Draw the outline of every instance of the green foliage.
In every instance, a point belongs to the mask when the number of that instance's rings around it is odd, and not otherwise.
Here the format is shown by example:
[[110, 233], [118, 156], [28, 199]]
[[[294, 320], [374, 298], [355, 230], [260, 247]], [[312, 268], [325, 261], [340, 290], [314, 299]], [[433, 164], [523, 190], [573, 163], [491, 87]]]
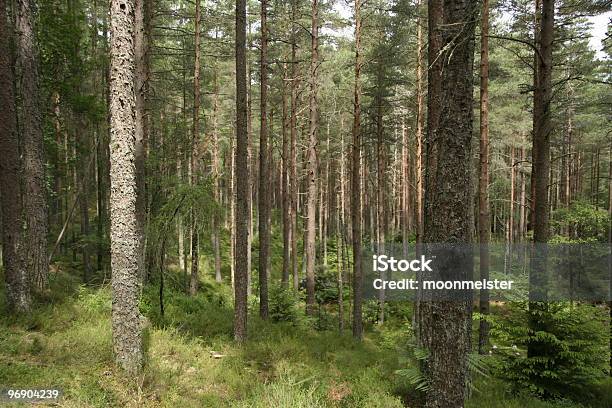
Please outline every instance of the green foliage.
[[288, 322], [297, 323], [303, 314], [298, 306], [299, 302], [299, 298], [294, 290], [288, 288], [284, 288], [282, 285], [272, 284], [269, 288], [269, 316], [272, 322]]
[[594, 205], [582, 201], [573, 202], [569, 207], [560, 208], [553, 212], [551, 225], [557, 232], [565, 231], [570, 233], [569, 238], [564, 236], [558, 235], [553, 238], [552, 242], [607, 242], [608, 236], [607, 236], [611, 221], [607, 211], [604, 209], [595, 207]]
[[[528, 303], [511, 303], [508, 312], [495, 321], [491, 331], [494, 341], [494, 351], [500, 354], [502, 363], [498, 365], [498, 373], [512, 383], [515, 389], [526, 390], [540, 397], [553, 398], [565, 397], [581, 400], [592, 395], [591, 386], [603, 378], [608, 362], [608, 342], [606, 316], [605, 311], [596, 306], [549, 302], [546, 311], [540, 311], [538, 316], [542, 329], [534, 333], [529, 328], [529, 316]], [[538, 356], [528, 356], [527, 351], [528, 345], [533, 342], [545, 351]]]

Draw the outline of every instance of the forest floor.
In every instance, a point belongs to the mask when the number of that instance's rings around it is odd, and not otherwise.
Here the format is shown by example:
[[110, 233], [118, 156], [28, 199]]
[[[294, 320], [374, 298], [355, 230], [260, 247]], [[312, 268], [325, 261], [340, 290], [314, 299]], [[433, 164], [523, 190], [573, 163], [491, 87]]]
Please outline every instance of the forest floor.
[[[172, 289], [172, 279], [167, 281], [165, 318], [159, 317], [158, 286], [150, 285], [144, 290], [142, 312], [151, 321], [146, 337], [147, 359], [145, 372], [139, 378], [127, 378], [113, 365], [110, 320], [111, 296], [108, 284], [91, 287], [81, 286], [74, 275], [63, 272], [54, 272], [50, 294], [37, 305], [36, 312], [19, 318], [4, 316], [0, 318], [0, 387], [59, 387], [64, 391], [58, 407], [237, 407], [285, 408], [318, 407], [403, 407], [402, 398], [410, 401], [410, 393], [395, 373], [404, 363], [400, 355], [406, 336], [401, 324], [389, 324], [382, 328], [369, 328], [362, 343], [352, 341], [349, 328], [341, 336], [336, 329], [318, 330], [312, 321], [274, 323], [264, 322], [254, 315], [249, 318], [249, 341], [241, 347], [232, 341], [232, 309], [227, 286], [205, 281], [197, 297], [193, 298]], [[567, 402], [544, 402], [525, 396], [512, 395], [501, 381], [488, 377], [479, 379], [466, 407], [501, 408], [565, 408], [582, 406]], [[4, 293], [0, 291], [0, 307], [4, 302]], [[606, 407], [610, 401], [601, 401]]]

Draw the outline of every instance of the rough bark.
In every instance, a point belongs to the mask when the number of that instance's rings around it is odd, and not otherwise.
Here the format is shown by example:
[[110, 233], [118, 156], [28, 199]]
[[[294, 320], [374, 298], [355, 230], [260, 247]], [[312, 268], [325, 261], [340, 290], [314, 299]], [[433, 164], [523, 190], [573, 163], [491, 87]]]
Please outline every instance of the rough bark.
[[306, 275], [306, 284], [307, 294], [306, 303], [307, 313], [312, 315], [316, 312], [315, 303], [315, 266], [316, 252], [315, 248], [316, 232], [317, 177], [317, 133], [318, 129], [317, 116], [317, 89], [318, 85], [317, 81], [318, 61], [318, 0], [312, 0], [311, 37], [310, 93], [309, 106], [309, 137], [307, 163], [307, 230], [305, 235]]
[[[534, 219], [534, 243], [539, 244], [547, 244], [549, 237], [549, 200], [548, 191], [550, 167], [550, 151], [551, 117], [550, 105], [552, 97], [551, 77], [552, 73], [552, 48], [554, 29], [554, 0], [542, 0], [542, 9], [539, 36], [539, 46], [536, 55], [538, 61], [536, 82], [534, 88], [534, 108], [533, 151], [536, 152], [533, 164], [533, 178], [535, 194]], [[530, 299], [545, 299], [546, 293], [542, 291], [545, 286], [545, 274], [547, 259], [545, 247], [541, 245], [535, 248], [539, 253], [533, 258], [531, 272], [529, 277], [530, 285]], [[530, 302], [530, 329], [532, 333], [542, 330], [541, 316], [546, 309], [546, 304], [539, 302]], [[545, 345], [534, 338], [528, 345], [528, 357], [534, 357], [541, 356], [548, 351]]]
[[[537, 148], [536, 143], [532, 143], [531, 161], [532, 165], [532, 169], [530, 179], [530, 207], [528, 229], [533, 230], [535, 223], [536, 188], [535, 175], [535, 164], [537, 160]], [[534, 45], [536, 49], [540, 46], [541, 12], [541, 8], [542, 0], [535, 0], [534, 21]], [[534, 100], [534, 106], [535, 108], [535, 102], [539, 78], [539, 51], [535, 51], [533, 57], [533, 78], [534, 92], [533, 96]], [[534, 132], [537, 126], [537, 120], [534, 108], [533, 121], [532, 123]], [[535, 140], [535, 133], [532, 133], [532, 140]]]
[[113, 348], [116, 362], [131, 375], [139, 373], [143, 364], [142, 333], [142, 324], [138, 304], [140, 289], [140, 279], [138, 272], [139, 239], [136, 215], [135, 127], [134, 56], [134, 0], [111, 0], [111, 45], [110, 49], [111, 63], [110, 81], [111, 159], [111, 203], [110, 208], [111, 218], [112, 315]]
[[249, 228], [248, 230], [249, 208], [249, 172], [248, 163], [247, 100], [246, 65], [246, 0], [236, 0], [236, 44], [235, 48], [236, 58], [236, 140], [235, 163], [236, 204], [235, 209], [235, 252], [234, 256], [235, 272], [234, 321], [234, 337], [236, 341], [241, 342], [245, 341], [247, 336], [247, 257]]
[[18, 0], [15, 9], [16, 20], [15, 27], [17, 35], [17, 63], [19, 78], [17, 82], [19, 86], [18, 91], [21, 103], [19, 127], [23, 145], [24, 195], [24, 204], [26, 217], [27, 263], [31, 283], [36, 290], [42, 290], [47, 287], [49, 265], [48, 261], [47, 238], [48, 229], [47, 206], [42, 119], [41, 109], [39, 104], [40, 98], [38, 59], [38, 50], [36, 42], [36, 30], [34, 24], [34, 3], [30, 0]]
[[22, 173], [17, 130], [13, 65], [13, 53], [11, 48], [12, 34], [12, 26], [6, 16], [6, 0], [0, 0], [0, 106], [4, 107], [0, 111], [0, 173], [0, 202], [2, 226], [2, 259], [6, 286], [7, 310], [19, 313], [25, 313], [29, 311], [31, 306], [30, 288], [26, 262], [26, 245], [23, 227], [24, 222], [22, 185], [21, 180]]
[[268, 282], [267, 275], [268, 261], [270, 246], [270, 233], [268, 222], [270, 215], [270, 193], [268, 188], [270, 176], [268, 149], [267, 97], [268, 78], [267, 77], [267, 54], [268, 42], [267, 38], [268, 34], [267, 19], [267, 0], [261, 0], [261, 39], [260, 62], [260, 140], [259, 163], [259, 214], [258, 223], [259, 229], [259, 264], [258, 268], [259, 280], [259, 294], [260, 298], [259, 311], [261, 319], [268, 319]]
[[[429, 68], [428, 121], [424, 241], [430, 243], [444, 243], [468, 244], [472, 241], [473, 193], [471, 174], [472, 153], [471, 148], [473, 113], [473, 64], [475, 21], [477, 14], [477, 2], [473, 0], [431, 0], [429, 4]], [[419, 330], [419, 340], [422, 346], [429, 350], [429, 357], [422, 367], [429, 380], [430, 388], [425, 395], [425, 407], [463, 407], [466, 394], [467, 362], [471, 325], [466, 324], [470, 316], [468, 310], [472, 298], [468, 295], [465, 300], [446, 301], [438, 299], [439, 293], [427, 293], [432, 299], [421, 303]], [[437, 278], [443, 280], [465, 280], [472, 261], [468, 255], [456, 254], [447, 258], [437, 269]]]

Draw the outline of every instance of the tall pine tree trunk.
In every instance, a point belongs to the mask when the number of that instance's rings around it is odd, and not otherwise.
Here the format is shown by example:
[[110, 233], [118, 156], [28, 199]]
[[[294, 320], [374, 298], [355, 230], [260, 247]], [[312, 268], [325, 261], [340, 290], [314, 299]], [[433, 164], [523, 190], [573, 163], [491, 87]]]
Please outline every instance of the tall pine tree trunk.
[[134, 18], [135, 22], [134, 42], [135, 50], [135, 86], [136, 106], [135, 111], [136, 125], [135, 129], [136, 135], [136, 149], [135, 153], [136, 161], [136, 167], [137, 199], [136, 203], [138, 232], [140, 236], [139, 271], [143, 280], [146, 280], [145, 251], [146, 198], [145, 171], [145, 166], [149, 128], [147, 118], [147, 104], [149, 77], [148, 49], [149, 45], [149, 39], [145, 28], [148, 24], [147, 19], [150, 15], [147, 10], [150, 6], [146, 0], [135, 0]]
[[246, 58], [246, 0], [236, 0], [236, 42], [235, 46], [236, 60], [236, 140], [235, 163], [236, 202], [235, 211], [235, 251], [234, 255], [235, 273], [234, 318], [234, 337], [236, 341], [241, 342], [245, 341], [247, 336], [247, 285], [248, 241], [249, 229], [248, 224], [249, 216], [249, 179], [248, 156], [247, 107]]
[[[429, 73], [427, 159], [424, 242], [429, 243], [450, 243], [464, 245], [472, 242], [473, 190], [471, 175], [472, 154], [471, 147], [473, 112], [473, 65], [476, 1], [432, 0], [429, 4]], [[468, 311], [472, 299], [468, 292], [464, 298], [452, 301], [444, 300], [442, 292], [425, 293], [428, 300], [421, 303], [419, 330], [419, 341], [430, 353], [423, 366], [424, 372], [428, 378], [430, 387], [425, 396], [425, 407], [462, 407], [466, 396], [467, 358], [470, 342], [471, 324], [467, 324], [471, 317]], [[436, 269], [434, 279], [447, 280], [463, 280], [471, 278], [468, 274], [473, 262], [471, 257], [461, 251], [445, 255], [445, 260]]]
[[[212, 127], [213, 125], [211, 147], [213, 194], [214, 201], [216, 205], [220, 205], [220, 181], [219, 144], [218, 124], [219, 110], [219, 99], [218, 68], [215, 61], [214, 83], [213, 108]], [[219, 236], [220, 222], [219, 214], [215, 211], [212, 218], [212, 241], [214, 261], [215, 279], [218, 283], [222, 282], [221, 267], [220, 238]]]
[[112, 319], [113, 347], [116, 362], [131, 375], [137, 374], [143, 366], [142, 325], [138, 303], [140, 292], [140, 277], [138, 272], [139, 241], [140, 237], [137, 222], [136, 198], [135, 139], [135, 102], [134, 79], [135, 70], [134, 55], [134, 0], [111, 0], [111, 43], [110, 52], [111, 62], [110, 85], [111, 154], [111, 207], [111, 258], [113, 299], [112, 304]]
[[21, 160], [19, 152], [19, 141], [17, 129], [13, 67], [14, 63], [11, 43], [13, 38], [12, 27], [6, 16], [6, 0], [0, 0], [0, 107], [0, 158], [0, 199], [2, 234], [2, 260], [6, 285], [7, 309], [21, 314], [30, 311], [31, 301], [28, 271], [26, 263], [26, 251], [24, 231], [23, 196], [21, 179]]
[[[201, 15], [201, 0], [196, 0], [195, 5], [195, 47], [194, 51], [195, 55], [194, 68], [194, 95], [193, 118], [193, 127], [191, 155], [191, 183], [194, 187], [198, 184], [199, 166], [199, 144], [200, 125], [199, 121], [200, 117], [200, 67]], [[198, 215], [192, 207], [191, 216], [191, 243], [192, 257], [190, 283], [190, 293], [192, 296], [197, 293], [199, 281], [199, 242]]]
[[316, 252], [315, 248], [316, 232], [317, 177], [317, 133], [318, 129], [317, 114], [317, 89], [318, 85], [317, 81], [318, 61], [318, 0], [312, 0], [311, 53], [310, 80], [309, 122], [309, 138], [307, 162], [307, 230], [305, 235], [306, 275], [306, 282], [307, 296], [306, 301], [307, 313], [311, 315], [315, 313], [315, 266]]
[[267, 0], [261, 0], [261, 31], [260, 90], [260, 142], [259, 165], [260, 172], [259, 177], [259, 216], [258, 220], [259, 228], [259, 264], [258, 269], [259, 275], [260, 317], [267, 320], [268, 314], [268, 281], [267, 277], [268, 261], [270, 245], [270, 232], [268, 224], [268, 220], [270, 216], [270, 193], [268, 189], [270, 174], [269, 167], [268, 144], [267, 103], [267, 30]]
[[298, 89], [297, 32], [298, 28], [297, 24], [299, 0], [292, 0], [291, 21], [292, 19], [291, 38], [291, 75], [290, 130], [291, 145], [289, 159], [290, 176], [291, 216], [292, 227], [291, 232], [291, 264], [293, 279], [293, 287], [297, 292], [299, 284], [298, 258], [297, 251], [297, 239], [298, 231], [297, 224], [299, 182], [297, 176], [297, 129]]
[[[490, 252], [489, 254], [490, 228], [489, 199], [489, 136], [488, 103], [489, 58], [488, 45], [489, 15], [489, 0], [483, 0], [481, 20], [481, 49], [480, 72], [480, 139], [479, 198], [479, 215], [478, 226], [479, 230], [480, 274], [481, 279], [489, 279]], [[478, 350], [480, 354], [484, 354], [488, 343], [489, 324], [485, 317], [489, 315], [489, 292], [486, 288], [480, 291], [480, 300], [479, 309], [482, 316], [479, 323], [479, 335]]]
[[42, 116], [39, 103], [40, 99], [38, 59], [38, 51], [36, 41], [36, 30], [34, 24], [34, 3], [30, 0], [18, 0], [16, 6], [17, 60], [19, 79], [16, 83], [20, 84], [18, 91], [21, 103], [19, 122], [19, 131], [22, 136], [23, 149], [24, 195], [24, 204], [26, 216], [27, 258], [27, 267], [30, 277], [30, 281], [35, 289], [40, 291], [47, 287], [49, 265], [47, 243], [48, 224], [47, 213], [47, 202], [42, 121]]
[[363, 277], [361, 267], [361, 228], [362, 216], [361, 211], [362, 207], [361, 202], [361, 129], [360, 125], [361, 107], [361, 69], [362, 65], [361, 44], [361, 0], [355, 0], [355, 33], [354, 92], [354, 108], [352, 134], [352, 144], [351, 155], [352, 159], [351, 170], [351, 213], [352, 235], [353, 265], [353, 337], [361, 341], [363, 333], [362, 307], [363, 289]]
[[[550, 105], [552, 98], [552, 48], [554, 29], [554, 0], [542, 0], [542, 10], [539, 35], [539, 46], [536, 53], [538, 63], [537, 68], [537, 79], [534, 89], [534, 110], [533, 150], [536, 158], [533, 163], [533, 180], [535, 184], [534, 239], [536, 246], [536, 253], [532, 261], [532, 269], [529, 277], [530, 283], [530, 300], [542, 300], [546, 298], [545, 288], [546, 284], [545, 274], [547, 262], [547, 254], [545, 246], [549, 237], [549, 197], [548, 192], [550, 165], [551, 112]], [[543, 324], [541, 320], [547, 308], [545, 303], [536, 301], [529, 304], [530, 314], [530, 331], [534, 337], [536, 332], [542, 330]], [[536, 358], [548, 352], [547, 346], [535, 338], [528, 344], [528, 356]]]
[[281, 282], [284, 287], [288, 287], [291, 271], [291, 242], [292, 226], [291, 203], [291, 193], [290, 166], [291, 161], [290, 156], [290, 144], [288, 128], [287, 95], [286, 96], [287, 70], [284, 65], [284, 75], [282, 89], [282, 186], [283, 240], [283, 265]]

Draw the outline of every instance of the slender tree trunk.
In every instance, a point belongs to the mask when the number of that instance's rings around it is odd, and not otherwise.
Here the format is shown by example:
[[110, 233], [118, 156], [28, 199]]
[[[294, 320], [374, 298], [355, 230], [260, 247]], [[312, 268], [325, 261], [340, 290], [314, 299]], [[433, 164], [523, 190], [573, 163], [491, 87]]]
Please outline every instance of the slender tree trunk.
[[[236, 241], [236, 220], [235, 216], [236, 212], [236, 191], [235, 168], [235, 164], [236, 144], [233, 137], [230, 141], [230, 169], [229, 173], [230, 181], [229, 185], [230, 213], [230, 260], [234, 260], [236, 251], [235, 247]], [[232, 289], [235, 290], [235, 262], [230, 262], [230, 274]]]
[[402, 143], [401, 166], [401, 226], [402, 234], [403, 254], [404, 258], [408, 256], [409, 240], [409, 234], [412, 229], [411, 219], [411, 213], [412, 211], [410, 190], [411, 182], [411, 173], [410, 169], [411, 163], [410, 159], [409, 138], [409, 133], [405, 122], [405, 118], [402, 118]]
[[283, 263], [282, 276], [281, 280], [284, 287], [289, 287], [291, 263], [291, 237], [292, 233], [291, 196], [291, 185], [293, 182], [290, 178], [290, 165], [291, 161], [290, 154], [290, 144], [289, 135], [287, 131], [288, 124], [287, 115], [287, 98], [286, 91], [288, 78], [287, 77], [287, 70], [285, 65], [284, 70], [284, 75], [282, 89], [282, 183], [282, 199], [283, 221]]
[[[382, 92], [381, 85], [382, 78], [379, 70], [378, 85], [378, 91], [376, 106], [376, 144], [377, 172], [376, 195], [376, 235], [377, 241], [376, 245], [377, 253], [382, 254], [385, 252], [385, 240], [387, 223], [386, 214], [386, 199], [385, 195], [386, 183], [386, 153], [384, 143], [383, 113], [382, 110], [383, 99], [380, 93]], [[378, 314], [378, 323], [383, 325], [385, 318], [385, 289], [381, 288], [378, 294], [379, 307]], [[380, 277], [383, 281], [386, 279], [386, 273], [381, 270]]]
[[511, 244], [514, 242], [514, 204], [515, 196], [514, 192], [516, 185], [516, 170], [514, 164], [514, 146], [510, 146], [510, 212], [508, 215], [508, 243]]
[[[481, 20], [481, 49], [480, 72], [480, 157], [479, 180], [479, 216], [478, 225], [479, 229], [480, 273], [480, 279], [489, 279], [490, 252], [489, 254], [490, 228], [489, 199], [489, 136], [488, 103], [489, 58], [488, 45], [489, 19], [489, 0], [483, 0]], [[480, 291], [480, 302], [479, 309], [482, 316], [479, 323], [479, 337], [478, 350], [480, 354], [485, 354], [488, 343], [489, 324], [486, 318], [489, 314], [489, 292], [486, 288]]]
[[[471, 176], [472, 151], [471, 146], [473, 115], [473, 72], [476, 1], [432, 0], [429, 4], [429, 71], [427, 161], [424, 241], [428, 243], [441, 243], [446, 242], [468, 244], [472, 241], [473, 191]], [[471, 324], [466, 324], [471, 318], [471, 295], [466, 292], [465, 301], [444, 301], [442, 292], [424, 293], [431, 300], [421, 303], [419, 330], [419, 341], [430, 353], [422, 367], [429, 381], [429, 389], [425, 395], [425, 407], [463, 407], [466, 395], [467, 362], [471, 333]], [[453, 255], [447, 254], [447, 260], [437, 268], [434, 279], [447, 280], [462, 280], [471, 278], [468, 272], [473, 266], [471, 257], [457, 253]]]
[[[219, 111], [219, 99], [218, 68], [215, 61], [213, 107], [212, 128], [211, 152], [212, 170], [213, 194], [215, 205], [220, 205], [220, 175], [218, 121]], [[219, 233], [220, 225], [220, 217], [216, 210], [212, 218], [212, 242], [214, 258], [215, 282], [222, 283], [221, 264], [220, 241]]]
[[135, 95], [136, 99], [135, 112], [136, 125], [135, 129], [136, 145], [135, 158], [137, 190], [136, 194], [137, 226], [140, 237], [139, 242], [141, 246], [139, 250], [139, 272], [143, 281], [146, 281], [145, 252], [146, 199], [147, 195], [145, 181], [146, 146], [149, 136], [149, 130], [146, 118], [148, 85], [149, 81], [148, 46], [148, 37], [145, 29], [147, 13], [145, 9], [148, 5], [146, 0], [135, 0], [134, 10], [135, 28], [134, 35], [135, 57]]
[[424, 45], [423, 44], [422, 24], [419, 18], [417, 21], [417, 61], [416, 86], [417, 106], [416, 129], [416, 162], [415, 166], [416, 174], [416, 240], [417, 244], [423, 244], [423, 227], [424, 223], [423, 216], [423, 136], [425, 109], [424, 110], [423, 62]]
[[235, 221], [236, 229], [234, 262], [235, 266], [234, 326], [234, 337], [236, 341], [241, 342], [245, 341], [247, 337], [247, 278], [248, 248], [249, 190], [248, 147], [247, 116], [246, 52], [246, 0], [236, 0], [236, 7], [236, 146], [235, 161], [236, 199]]
[[76, 148], [79, 153], [77, 156], [77, 170], [78, 178], [77, 182], [81, 185], [77, 189], [77, 195], [80, 190], [80, 195], [77, 199], [80, 205], [81, 220], [80, 224], [82, 261], [83, 271], [83, 282], [88, 283], [90, 276], [90, 260], [89, 247], [87, 243], [89, 234], [89, 214], [88, 210], [89, 180], [89, 161], [86, 156], [85, 152], [90, 150], [86, 142], [84, 134], [86, 131], [85, 123], [80, 119], [80, 125], [78, 129], [75, 129], [75, 139]]
[[0, 199], [2, 234], [2, 261], [6, 286], [7, 310], [19, 313], [27, 313], [31, 306], [31, 300], [28, 271], [26, 261], [26, 242], [23, 227], [24, 221], [22, 184], [21, 179], [22, 175], [17, 128], [13, 66], [13, 53], [11, 43], [14, 37], [12, 33], [13, 28], [6, 16], [6, 0], [0, 0], [0, 107], [0, 158]]
[[[194, 68], [194, 95], [193, 118], [193, 127], [191, 157], [191, 185], [195, 187], [198, 183], [200, 153], [199, 155], [200, 143], [200, 47], [201, 35], [201, 0], [195, 0], [195, 40], [194, 51], [195, 55]], [[198, 215], [192, 207], [191, 214], [191, 245], [192, 255], [190, 285], [190, 295], [194, 296], [198, 292], [199, 276], [199, 236]]]
[[[612, 219], [612, 142], [609, 146], [608, 158], [609, 162], [608, 169], [608, 215], [609, 219]], [[609, 316], [609, 349], [610, 353], [609, 368], [609, 376], [612, 377], [612, 299], [608, 300]], [[612, 293], [612, 263], [608, 262], [608, 269], [609, 289], [609, 293]], [[612, 224], [608, 224], [608, 244], [612, 244]]]
[[306, 303], [307, 313], [311, 315], [315, 314], [316, 310], [315, 303], [315, 268], [316, 250], [315, 246], [316, 234], [317, 175], [317, 133], [318, 129], [317, 114], [317, 89], [318, 85], [317, 81], [318, 61], [318, 0], [312, 0], [311, 52], [310, 83], [309, 121], [310, 125], [309, 130], [309, 137], [307, 165], [307, 227], [305, 244], [306, 264], [306, 282], [307, 296]]
[[135, 72], [134, 53], [134, 0], [111, 0], [111, 43], [110, 52], [111, 62], [110, 85], [111, 153], [111, 218], [111, 257], [113, 298], [112, 309], [113, 348], [116, 362], [131, 375], [139, 373], [143, 366], [142, 323], [138, 305], [141, 281], [138, 273], [139, 237], [137, 222], [136, 197], [135, 140], [135, 102], [134, 79]]
[[338, 309], [339, 331], [342, 335], [344, 328], [344, 288], [343, 284], [344, 264], [343, 260], [344, 258], [342, 240], [342, 229], [343, 221], [341, 218], [341, 207], [342, 203], [338, 196], [337, 204], [336, 219], [337, 220], [336, 227], [336, 253], [337, 259], [336, 263], [337, 267], [338, 295]]
[[247, 225], [248, 229], [247, 240], [247, 297], [251, 295], [252, 285], [252, 253], [253, 225], [253, 191], [255, 167], [253, 164], [252, 153], [252, 128], [252, 68], [249, 61], [248, 52], [252, 47], [251, 36], [251, 25], [247, 17], [247, 48], [246, 55], [247, 77], [247, 135], [248, 139], [247, 148], [247, 165], [249, 168], [248, 191], [247, 197], [248, 199], [248, 214]]
[[294, 290], [298, 291], [299, 281], [298, 261], [297, 248], [297, 239], [298, 231], [297, 224], [299, 182], [297, 178], [297, 120], [298, 98], [298, 84], [297, 37], [298, 24], [297, 17], [299, 7], [298, 0], [292, 0], [291, 21], [292, 21], [291, 36], [291, 95], [290, 108], [291, 112], [290, 121], [290, 128], [291, 144], [289, 160], [290, 173], [289, 177], [290, 183], [291, 207], [292, 226], [291, 233], [291, 263], [293, 274], [293, 284]]
[[268, 189], [270, 175], [269, 164], [271, 157], [268, 157], [268, 135], [267, 112], [267, 93], [268, 89], [267, 66], [267, 37], [268, 33], [267, 20], [267, 0], [261, 0], [261, 33], [260, 86], [260, 126], [259, 179], [259, 216], [258, 220], [259, 228], [259, 265], [258, 270], [259, 274], [260, 316], [263, 320], [268, 318], [268, 281], [267, 277], [268, 261], [270, 246], [270, 231], [268, 227], [268, 220], [270, 216], [270, 193]]
[[353, 265], [353, 337], [359, 340], [362, 339], [363, 332], [362, 309], [363, 285], [363, 277], [361, 267], [361, 190], [361, 131], [360, 127], [361, 105], [361, 69], [362, 65], [361, 44], [361, 0], [355, 0], [354, 6], [355, 20], [355, 58], [354, 73], [355, 77], [354, 90], [354, 108], [352, 134], [352, 150], [351, 154], [352, 158], [351, 171], [351, 213], [352, 235]]
[[31, 283], [36, 290], [40, 291], [46, 288], [48, 284], [48, 272], [49, 268], [47, 244], [48, 224], [43, 135], [41, 110], [39, 103], [40, 99], [38, 59], [38, 48], [36, 42], [36, 33], [34, 11], [35, 4], [30, 0], [18, 0], [16, 6], [17, 60], [19, 78], [17, 82], [19, 86], [18, 92], [21, 104], [19, 123], [23, 146], [24, 196], [24, 204], [26, 217], [27, 263]]

